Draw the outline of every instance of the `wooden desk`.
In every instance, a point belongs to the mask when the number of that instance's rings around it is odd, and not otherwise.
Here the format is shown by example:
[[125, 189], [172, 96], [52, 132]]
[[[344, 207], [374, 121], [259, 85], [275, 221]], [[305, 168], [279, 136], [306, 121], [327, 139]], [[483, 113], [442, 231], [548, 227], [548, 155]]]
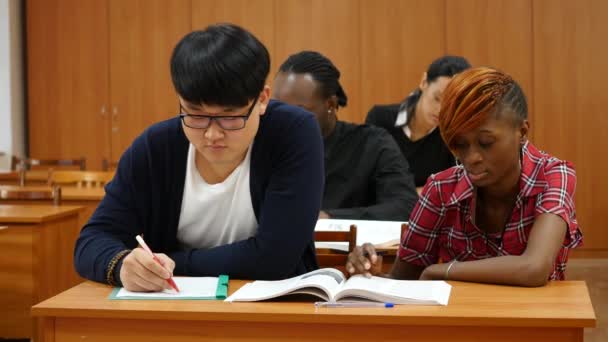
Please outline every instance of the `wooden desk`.
[[[32, 315], [41, 317], [45, 341], [61, 342], [76, 341], [147, 341], [201, 341], [218, 340], [269, 341], [456, 341], [583, 341], [583, 327], [595, 327], [595, 317], [585, 282], [554, 282], [542, 288], [522, 288], [454, 282], [449, 306], [400, 306], [392, 309], [372, 308], [315, 309], [312, 303], [283, 302], [279, 303], [227, 303], [220, 301], [112, 301], [107, 299], [111, 289], [105, 285], [87, 281], [32, 308]], [[243, 285], [244, 281], [230, 280], [230, 293]]]
[[28, 205], [0, 205], [0, 226], [7, 226], [0, 231], [0, 338], [20, 338], [33, 336], [33, 322], [29, 315], [31, 306], [77, 284], [82, 281], [73, 270], [73, 255], [75, 240], [79, 231], [78, 218], [81, 208], [76, 206]]
[[[105, 191], [103, 187], [91, 188], [65, 187], [61, 187], [62, 199], [62, 205], [75, 206], [82, 206], [83, 208], [79, 220], [79, 227], [82, 228], [87, 222], [105, 195]], [[35, 186], [17, 187], [19, 186], [0, 186], [0, 188], [5, 188], [18, 191], [21, 190], [25, 191], [29, 190], [48, 189], [48, 187]], [[0, 200], [0, 204], [40, 204], [42, 201], [22, 201], [24, 200], [14, 201]]]

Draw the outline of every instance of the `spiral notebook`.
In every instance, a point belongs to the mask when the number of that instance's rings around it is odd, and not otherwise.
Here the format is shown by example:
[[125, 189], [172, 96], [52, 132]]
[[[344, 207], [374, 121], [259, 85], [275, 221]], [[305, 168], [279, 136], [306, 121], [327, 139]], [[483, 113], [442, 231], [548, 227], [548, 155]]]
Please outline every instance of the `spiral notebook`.
[[135, 292], [129, 291], [121, 287], [114, 288], [109, 297], [112, 300], [204, 300], [221, 300], [226, 299], [228, 291], [229, 279], [228, 275], [221, 275], [218, 277], [173, 277], [174, 280], [181, 292], [176, 292], [173, 290], [165, 290], [161, 292]]

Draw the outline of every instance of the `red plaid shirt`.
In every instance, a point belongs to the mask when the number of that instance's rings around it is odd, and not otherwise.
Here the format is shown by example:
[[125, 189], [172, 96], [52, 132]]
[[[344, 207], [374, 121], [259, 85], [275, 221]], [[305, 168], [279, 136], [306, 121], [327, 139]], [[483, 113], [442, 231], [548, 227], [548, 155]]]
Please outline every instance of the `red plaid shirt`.
[[426, 266], [437, 263], [440, 258], [444, 263], [452, 260], [469, 261], [505, 255], [520, 255], [524, 252], [535, 218], [544, 213], [552, 213], [561, 217], [567, 224], [568, 232], [554, 264], [554, 268], [549, 280], [563, 280], [569, 249], [579, 246], [582, 242], [582, 235], [576, 219], [574, 200], [576, 177], [573, 165], [569, 162], [562, 161], [536, 149], [532, 144], [526, 143], [522, 148], [522, 171], [520, 181], [520, 190], [511, 216], [502, 234], [487, 234], [473, 224], [474, 198], [474, 188], [462, 166], [456, 166], [431, 176], [427, 182], [411, 215], [408, 228], [404, 234], [399, 251], [399, 257], [404, 261], [415, 265]]

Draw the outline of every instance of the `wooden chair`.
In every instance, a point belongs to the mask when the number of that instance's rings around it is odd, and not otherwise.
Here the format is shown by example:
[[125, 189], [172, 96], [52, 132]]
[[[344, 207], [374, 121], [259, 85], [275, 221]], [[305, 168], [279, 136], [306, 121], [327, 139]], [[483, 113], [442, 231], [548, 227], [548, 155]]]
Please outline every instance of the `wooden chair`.
[[11, 160], [11, 170], [17, 170], [21, 169], [26, 170], [30, 170], [33, 168], [40, 169], [45, 167], [55, 169], [59, 168], [66, 169], [72, 169], [76, 168], [82, 171], [86, 170], [86, 158], [82, 157], [78, 159], [48, 159], [20, 158], [13, 156]]
[[44, 171], [40, 170], [27, 171], [23, 170], [6, 172], [0, 172], [0, 185], [36, 186], [47, 185], [49, 180], [50, 174], [52, 173], [52, 169]]
[[401, 227], [401, 231], [400, 235], [399, 244], [401, 244], [401, 242], [403, 239], [404, 234], [407, 229], [408, 225], [407, 223], [402, 223]]
[[116, 169], [118, 165], [118, 162], [112, 162], [105, 158], [102, 161], [102, 171], [111, 171]]
[[317, 249], [317, 260], [319, 264], [319, 267], [332, 267], [344, 270], [344, 266], [346, 263], [348, 257], [348, 253], [352, 252], [356, 245], [357, 229], [356, 225], [351, 225], [349, 231], [314, 231], [314, 237], [316, 242], [348, 242], [348, 252], [335, 251], [331, 249]]
[[61, 188], [58, 186], [34, 188], [29, 188], [10, 186], [0, 186], [0, 200], [11, 201], [37, 201], [52, 200], [53, 205], [61, 205]]
[[114, 172], [97, 171], [53, 171], [49, 178], [49, 185], [74, 186], [81, 188], [85, 187], [89, 188], [98, 187], [102, 187], [112, 179], [114, 175]]

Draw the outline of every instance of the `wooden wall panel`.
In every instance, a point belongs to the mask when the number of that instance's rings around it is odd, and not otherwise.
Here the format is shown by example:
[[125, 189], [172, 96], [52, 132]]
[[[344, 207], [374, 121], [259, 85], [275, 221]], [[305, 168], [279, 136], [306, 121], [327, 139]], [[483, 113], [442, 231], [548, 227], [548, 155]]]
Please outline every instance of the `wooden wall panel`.
[[604, 43], [608, 34], [608, 2], [601, 0], [583, 0], [574, 2], [565, 0], [535, 0], [533, 4], [534, 40], [534, 87], [535, 143], [540, 147], [559, 157], [572, 161], [576, 167], [578, 180], [576, 202], [578, 219], [584, 234], [585, 248], [608, 250], [608, 233], [605, 228], [608, 203], [608, 163], [606, 156], [608, 125], [606, 86], [608, 53], [608, 46]]
[[375, 104], [397, 103], [404, 99], [407, 95], [419, 85], [422, 75], [433, 60], [445, 53], [445, 42], [444, 38], [445, 24], [445, 0], [429, 0], [425, 1], [409, 0], [396, 1], [392, 0], [361, 1], [361, 85], [361, 99], [364, 118], [370, 108]]
[[339, 111], [338, 116], [340, 120], [355, 122], [363, 122], [364, 116], [361, 106], [360, 85], [361, 81], [360, 68], [360, 12], [358, 0], [336, 0], [332, 1], [320, 0], [303, 1], [295, 0], [278, 0], [275, 5], [275, 21], [276, 25], [275, 36], [276, 48], [274, 56], [275, 64], [274, 72], [286, 60], [289, 55], [305, 50], [311, 50], [319, 52], [328, 57], [341, 72], [340, 82], [348, 97], [348, 105]]
[[[522, 86], [530, 103], [533, 98], [532, 87], [532, 7], [531, 0], [458, 0], [460, 1], [446, 1], [446, 49], [448, 54], [461, 55], [468, 59], [473, 66], [490, 66], [503, 70], [512, 76]], [[529, 119], [534, 119], [532, 114]]]
[[192, 13], [191, 17], [193, 30], [200, 30], [211, 24], [227, 22], [241, 26], [254, 34], [268, 49], [271, 56], [271, 68], [274, 67], [275, 62], [273, 58], [274, 52], [274, 33], [275, 29], [274, 22], [274, 0], [258, 0], [254, 1], [242, 0], [221, 1], [213, 0], [192, 0]]
[[31, 0], [26, 3], [27, 29], [28, 103], [29, 156], [40, 158], [77, 158], [85, 155], [89, 167], [98, 168], [103, 157], [109, 154], [109, 135], [107, 111], [108, 101], [108, 73], [109, 67], [107, 59], [108, 38], [107, 29], [107, 4], [101, 1], [57, 0]]
[[176, 0], [172, 1], [156, 0], [110, 0], [109, 20], [110, 44], [110, 73], [112, 137], [112, 160], [116, 161], [124, 151], [147, 126], [178, 114], [179, 109], [178, 100], [171, 81], [169, 64], [172, 51], [178, 41], [191, 30], [191, 0]]

